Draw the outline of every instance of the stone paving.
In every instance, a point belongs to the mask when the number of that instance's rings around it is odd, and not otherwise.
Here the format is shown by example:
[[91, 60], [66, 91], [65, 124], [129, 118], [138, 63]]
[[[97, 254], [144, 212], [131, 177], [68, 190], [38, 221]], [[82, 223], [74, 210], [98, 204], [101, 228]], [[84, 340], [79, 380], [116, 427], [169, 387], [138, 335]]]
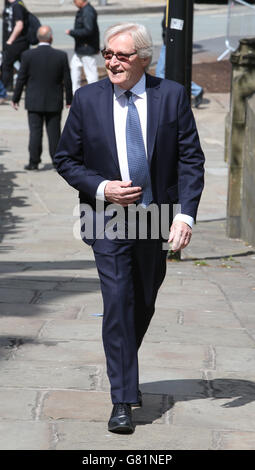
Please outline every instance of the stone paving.
[[[74, 211], [78, 201], [76, 192], [63, 181], [51, 167], [46, 137], [40, 172], [26, 172], [23, 168], [28, 160], [27, 144], [28, 136], [27, 119], [22, 100], [19, 111], [15, 112], [9, 104], [1, 106], [0, 132], [0, 209], [1, 213], [0, 248], [0, 449], [70, 450], [123, 449], [167, 450], [254, 449], [255, 435], [255, 327], [254, 310], [255, 288], [255, 248], [239, 240], [228, 239], [225, 233], [227, 185], [227, 166], [224, 160], [224, 120], [229, 107], [229, 94], [206, 94], [200, 109], [194, 110], [202, 145], [206, 156], [206, 183], [191, 244], [182, 254], [181, 262], [168, 262], [167, 274], [158, 298], [156, 312], [139, 354], [140, 370], [140, 385], [144, 399], [144, 407], [132, 411], [136, 427], [134, 435], [122, 436], [109, 433], [106, 426], [112, 408], [101, 337], [102, 305], [98, 277], [91, 249], [73, 237], [73, 227], [77, 220]], [[64, 110], [63, 123], [68, 115]]]
[[206, 184], [191, 245], [182, 252], [182, 262], [168, 262], [167, 276], [157, 301], [157, 310], [140, 352], [140, 382], [144, 397], [144, 408], [134, 410], [135, 435], [119, 436], [108, 433], [106, 424], [111, 410], [109, 388], [101, 339], [102, 304], [98, 278], [91, 250], [73, 236], [73, 226], [78, 219], [72, 215], [77, 202], [77, 194], [51, 169], [46, 138], [40, 172], [27, 173], [22, 169], [27, 160], [27, 118], [22, 104], [17, 113], [9, 105], [1, 106], [0, 174], [1, 182], [0, 311], [0, 365], [1, 373], [0, 396], [0, 449], [254, 449], [255, 430], [254, 379], [255, 344], [254, 298], [255, 294], [255, 249], [241, 241], [226, 238], [225, 228], [227, 169], [223, 159], [224, 118], [228, 107], [229, 96], [212, 94], [205, 97], [204, 104], [195, 113], [203, 147], [206, 155]]

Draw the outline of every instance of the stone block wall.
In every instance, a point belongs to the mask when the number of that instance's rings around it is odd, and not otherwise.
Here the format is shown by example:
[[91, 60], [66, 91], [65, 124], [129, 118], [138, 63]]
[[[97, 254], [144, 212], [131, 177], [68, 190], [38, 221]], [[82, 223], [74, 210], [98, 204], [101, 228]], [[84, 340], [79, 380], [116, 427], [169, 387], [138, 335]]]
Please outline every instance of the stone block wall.
[[244, 144], [243, 153], [244, 151], [243, 160], [243, 180], [242, 184], [243, 188], [241, 206], [241, 235], [242, 239], [255, 246], [255, 93], [250, 97], [246, 99], [246, 120]]

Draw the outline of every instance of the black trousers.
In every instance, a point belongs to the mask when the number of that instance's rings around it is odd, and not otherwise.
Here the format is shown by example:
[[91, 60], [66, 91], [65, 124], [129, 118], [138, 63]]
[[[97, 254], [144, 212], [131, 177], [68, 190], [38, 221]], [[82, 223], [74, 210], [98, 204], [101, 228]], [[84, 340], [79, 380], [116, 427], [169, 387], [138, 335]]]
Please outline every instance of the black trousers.
[[30, 134], [29, 141], [29, 146], [30, 164], [39, 164], [41, 160], [42, 147], [43, 129], [44, 122], [45, 122], [49, 145], [49, 152], [52, 159], [53, 160], [61, 133], [61, 118], [62, 112], [40, 112], [28, 111], [28, 118]]
[[139, 383], [138, 364], [138, 351], [154, 313], [157, 294], [166, 272], [166, 251], [162, 249], [162, 240], [121, 240], [97, 239], [93, 245], [93, 249], [100, 280], [104, 306], [103, 327], [102, 333], [107, 365], [107, 372], [111, 387], [111, 397], [113, 403], [133, 403], [138, 401], [138, 387]]
[[20, 61], [22, 52], [24, 52], [29, 46], [27, 41], [26, 40], [22, 41], [14, 42], [14, 43], [10, 45], [6, 45], [3, 54], [2, 72], [2, 76], [1, 78], [5, 88], [12, 84], [13, 68], [14, 63], [18, 60]]

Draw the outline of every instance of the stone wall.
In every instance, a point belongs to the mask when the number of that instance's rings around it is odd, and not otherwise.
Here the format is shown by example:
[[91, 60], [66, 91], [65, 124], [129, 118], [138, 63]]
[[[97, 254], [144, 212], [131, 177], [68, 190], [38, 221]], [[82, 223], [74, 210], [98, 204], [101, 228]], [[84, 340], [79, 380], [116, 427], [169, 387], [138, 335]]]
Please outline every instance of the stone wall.
[[255, 246], [255, 93], [251, 97], [246, 100], [246, 121], [244, 145], [243, 152], [244, 152], [243, 159], [243, 181], [242, 186], [243, 186], [241, 206], [241, 238], [246, 241]]
[[255, 202], [255, 38], [241, 39], [238, 49], [231, 56], [230, 60], [232, 64], [232, 79], [231, 90], [230, 111], [226, 123], [226, 127], [225, 158], [228, 163], [229, 168], [228, 189], [227, 216], [227, 235], [232, 238], [241, 238], [255, 246], [255, 218], [254, 214]]

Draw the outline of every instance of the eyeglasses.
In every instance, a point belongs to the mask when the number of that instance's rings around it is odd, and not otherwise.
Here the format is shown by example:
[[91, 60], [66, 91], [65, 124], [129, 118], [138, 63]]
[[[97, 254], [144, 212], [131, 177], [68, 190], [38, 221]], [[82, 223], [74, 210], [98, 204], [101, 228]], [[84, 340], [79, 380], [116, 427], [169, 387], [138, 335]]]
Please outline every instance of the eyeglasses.
[[118, 61], [123, 62], [128, 62], [129, 58], [134, 55], [137, 54], [137, 50], [132, 53], [125, 53], [121, 52], [113, 53], [113, 51], [107, 49], [103, 49], [101, 52], [105, 60], [111, 60], [114, 55]]

